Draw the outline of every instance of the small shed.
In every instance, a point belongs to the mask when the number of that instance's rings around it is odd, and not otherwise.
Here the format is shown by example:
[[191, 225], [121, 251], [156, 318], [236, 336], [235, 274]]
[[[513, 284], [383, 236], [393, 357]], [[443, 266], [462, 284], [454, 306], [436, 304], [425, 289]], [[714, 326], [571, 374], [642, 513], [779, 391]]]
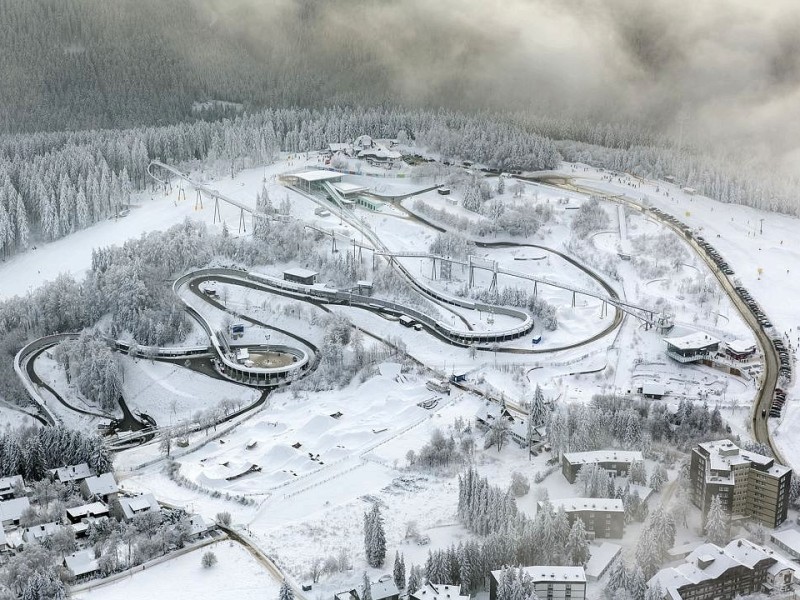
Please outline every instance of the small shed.
[[283, 271], [283, 280], [306, 285], [315, 285], [318, 273], [314, 271], [302, 268], [293, 268]]
[[653, 399], [661, 399], [666, 393], [665, 385], [657, 381], [644, 381], [638, 389], [638, 391], [644, 398]]
[[371, 296], [373, 289], [373, 285], [372, 281], [366, 280], [360, 280], [357, 282], [358, 294], [366, 296]]

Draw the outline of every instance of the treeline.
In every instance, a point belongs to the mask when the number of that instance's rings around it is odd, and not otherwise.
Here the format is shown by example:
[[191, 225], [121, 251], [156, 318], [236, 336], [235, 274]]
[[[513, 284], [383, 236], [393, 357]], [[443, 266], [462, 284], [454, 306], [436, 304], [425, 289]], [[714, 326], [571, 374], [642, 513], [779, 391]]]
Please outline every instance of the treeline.
[[96, 473], [108, 472], [111, 467], [111, 458], [99, 436], [65, 428], [61, 425], [47, 428], [20, 428], [7, 431], [0, 436], [0, 476], [4, 477], [20, 474], [30, 483], [44, 479], [47, 469], [78, 464], [86, 462]]
[[122, 379], [121, 369], [108, 340], [94, 332], [84, 330], [78, 339], [65, 341], [58, 345], [53, 356], [66, 372], [68, 381], [75, 385], [83, 397], [97, 404], [105, 410], [112, 411], [118, 407], [118, 399], [121, 393]]

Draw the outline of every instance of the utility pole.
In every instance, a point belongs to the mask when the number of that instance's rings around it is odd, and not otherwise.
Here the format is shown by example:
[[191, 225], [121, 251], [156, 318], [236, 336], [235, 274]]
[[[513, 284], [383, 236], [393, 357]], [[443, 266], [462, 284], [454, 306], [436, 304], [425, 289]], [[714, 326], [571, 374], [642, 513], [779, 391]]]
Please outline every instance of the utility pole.
[[764, 218], [761, 218], [760, 221], [760, 234], [763, 235], [763, 224]]

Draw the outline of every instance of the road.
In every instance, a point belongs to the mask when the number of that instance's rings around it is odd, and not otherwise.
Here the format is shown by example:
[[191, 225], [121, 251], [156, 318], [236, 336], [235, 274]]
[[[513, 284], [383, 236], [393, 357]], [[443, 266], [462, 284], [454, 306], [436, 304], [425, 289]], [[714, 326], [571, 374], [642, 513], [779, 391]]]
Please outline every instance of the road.
[[598, 195], [608, 200], [626, 205], [640, 212], [647, 212], [648, 218], [655, 220], [673, 231], [689, 244], [696, 253], [705, 263], [716, 278], [734, 306], [753, 333], [764, 359], [764, 369], [754, 401], [751, 417], [752, 434], [757, 441], [769, 447], [777, 461], [785, 465], [789, 464], [774, 443], [768, 427], [768, 420], [761, 416], [763, 410], [769, 412], [774, 396], [779, 374], [779, 358], [770, 338], [762, 328], [755, 315], [734, 289], [732, 281], [720, 270], [712, 259], [693, 237], [688, 239], [672, 222], [663, 219], [656, 214], [647, 211], [647, 208], [623, 194], [613, 196], [604, 191], [581, 185], [576, 185], [570, 177], [561, 177], [550, 180], [543, 180], [539, 182], [555, 187], [592, 195]]

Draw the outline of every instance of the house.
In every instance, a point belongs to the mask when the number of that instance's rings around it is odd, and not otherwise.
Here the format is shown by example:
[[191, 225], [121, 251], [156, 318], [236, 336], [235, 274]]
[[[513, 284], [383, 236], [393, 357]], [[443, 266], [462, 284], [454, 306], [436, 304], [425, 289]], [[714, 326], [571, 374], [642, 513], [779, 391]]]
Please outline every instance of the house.
[[160, 513], [160, 506], [152, 494], [143, 494], [133, 497], [123, 497], [115, 499], [112, 505], [112, 512], [117, 519], [123, 521], [129, 522], [135, 517], [139, 515], [151, 512]]
[[22, 536], [23, 541], [29, 544], [34, 543], [40, 543], [45, 539], [62, 530], [63, 526], [57, 523], [52, 522], [33, 526], [23, 529]]
[[665, 385], [657, 381], [645, 381], [638, 387], [637, 391], [645, 398], [650, 399], [661, 399], [666, 393], [666, 389]]
[[461, 590], [459, 585], [451, 585], [427, 583], [422, 587], [408, 596], [412, 600], [470, 600], [470, 595], [461, 595]]
[[361, 600], [358, 593], [355, 589], [351, 589], [353, 590], [345, 591], [334, 594], [334, 600]]
[[93, 475], [87, 463], [81, 463], [81, 464], [62, 467], [49, 470], [48, 473], [50, 478], [55, 481], [59, 481], [63, 483], [73, 482], [77, 483]]
[[717, 352], [721, 341], [703, 332], [696, 332], [679, 337], [662, 338], [667, 345], [666, 355], [676, 361], [682, 363], [692, 363], [710, 359], [711, 355]]
[[64, 566], [70, 570], [78, 580], [88, 579], [100, 572], [99, 562], [95, 556], [93, 549], [84, 549], [65, 556], [64, 561]]
[[[571, 527], [578, 518], [582, 520], [587, 531], [596, 538], [622, 538], [624, 534], [625, 520], [625, 513], [622, 500], [605, 498], [569, 498], [550, 501], [555, 511], [563, 507]], [[540, 509], [544, 502], [539, 502]]]
[[209, 527], [201, 515], [197, 514], [193, 514], [190, 518], [190, 523], [189, 538], [193, 540], [201, 537], [209, 531]]
[[[559, 566], [529, 566], [520, 568], [522, 572], [530, 577], [533, 583], [536, 596], [541, 600], [584, 600], [586, 589], [586, 576], [583, 567]], [[496, 600], [498, 584], [502, 574], [502, 570], [491, 571], [490, 578], [490, 600]]]
[[0, 527], [0, 553], [5, 553], [10, 550], [9, 543], [4, 530]]
[[607, 573], [611, 566], [621, 555], [622, 546], [608, 542], [603, 542], [598, 546], [592, 546], [590, 549], [591, 556], [585, 567], [586, 576], [588, 581], [596, 581], [600, 579]]
[[399, 600], [399, 591], [392, 577], [390, 576], [385, 576], [380, 578], [378, 582], [371, 583], [370, 588], [372, 600]]
[[597, 451], [563, 453], [562, 458], [562, 473], [570, 483], [574, 483], [581, 468], [586, 465], [597, 464], [611, 475], [619, 476], [628, 473], [633, 462], [642, 461], [644, 456], [638, 451], [603, 450]]
[[87, 500], [99, 500], [107, 504], [116, 498], [120, 492], [116, 481], [112, 473], [104, 473], [97, 476], [88, 477], [82, 480], [80, 484], [80, 490], [83, 496]]
[[67, 518], [70, 523], [78, 523], [87, 518], [109, 517], [109, 510], [107, 506], [100, 502], [94, 502], [80, 506], [66, 509], [66, 514]]
[[698, 600], [709, 597], [730, 600], [735, 597], [758, 593], [772, 589], [785, 589], [792, 586], [793, 568], [784, 559], [770, 550], [760, 547], [745, 539], [736, 539], [723, 548], [710, 543], [702, 544], [687, 556], [683, 564], [660, 570], [648, 583], [648, 587], [660, 586], [665, 600]]
[[725, 343], [725, 353], [734, 360], [745, 360], [755, 354], [756, 350], [755, 344], [751, 341], [746, 341], [737, 339]]
[[0, 500], [7, 500], [12, 498], [16, 495], [17, 491], [24, 489], [24, 481], [21, 475], [12, 476], [0, 478]]
[[24, 497], [11, 499], [0, 502], [0, 519], [3, 527], [10, 525], [18, 525], [22, 514], [31, 506], [28, 498], [23, 496]]

